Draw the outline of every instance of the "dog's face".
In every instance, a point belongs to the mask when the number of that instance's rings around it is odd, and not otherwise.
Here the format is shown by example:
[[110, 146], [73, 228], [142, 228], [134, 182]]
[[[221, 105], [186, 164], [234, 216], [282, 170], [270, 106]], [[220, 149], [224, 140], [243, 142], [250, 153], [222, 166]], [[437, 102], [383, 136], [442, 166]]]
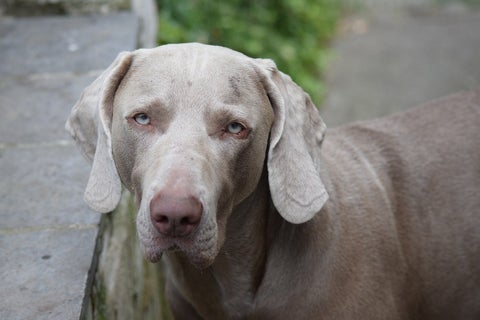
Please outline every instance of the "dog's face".
[[226, 221], [232, 209], [255, 189], [263, 169], [269, 134], [273, 121], [273, 110], [252, 64], [242, 56], [232, 56], [214, 52], [201, 51], [194, 54], [177, 50], [173, 52], [153, 52], [144, 56], [140, 61], [133, 60], [129, 70], [118, 88], [113, 102], [112, 143], [114, 159], [122, 181], [135, 195], [139, 202], [137, 221], [138, 236], [145, 247], [147, 259], [157, 261], [165, 249], [178, 248], [186, 253], [192, 262], [199, 266], [210, 265], [225, 237]]
[[183, 251], [195, 266], [202, 268], [211, 265], [227, 236], [225, 230], [228, 219], [235, 207], [249, 196], [256, 188], [266, 163], [268, 167], [269, 183], [274, 203], [282, 216], [290, 222], [300, 223], [310, 219], [321, 207], [327, 198], [323, 185], [318, 177], [318, 148], [322, 141], [325, 127], [307, 95], [287, 77], [279, 73], [271, 61], [251, 59], [230, 49], [194, 44], [168, 46], [122, 54], [85, 92], [73, 110], [67, 126], [86, 156], [94, 161], [85, 196], [87, 203], [97, 211], [106, 212], [113, 210], [118, 202], [121, 190], [120, 181], [135, 195], [138, 206], [137, 224], [138, 234], [148, 259], [153, 262], [158, 261], [165, 250], [173, 249]]

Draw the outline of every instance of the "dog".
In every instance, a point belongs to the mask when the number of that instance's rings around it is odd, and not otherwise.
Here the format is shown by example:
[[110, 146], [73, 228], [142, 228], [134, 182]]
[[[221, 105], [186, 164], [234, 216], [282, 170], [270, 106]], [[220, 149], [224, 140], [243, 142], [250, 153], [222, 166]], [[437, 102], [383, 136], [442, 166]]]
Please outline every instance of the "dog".
[[74, 107], [66, 126], [84, 155], [93, 163], [85, 194], [85, 202], [97, 212], [111, 212], [119, 202], [123, 184], [135, 197], [138, 209], [136, 222], [138, 235], [147, 259], [152, 262], [164, 260], [167, 266], [166, 287], [167, 297], [175, 319], [480, 319], [480, 90], [459, 93], [386, 118], [356, 123], [328, 130], [308, 95], [269, 59], [254, 59], [227, 48], [192, 43], [170, 45], [121, 53], [108, 69], [88, 87]]

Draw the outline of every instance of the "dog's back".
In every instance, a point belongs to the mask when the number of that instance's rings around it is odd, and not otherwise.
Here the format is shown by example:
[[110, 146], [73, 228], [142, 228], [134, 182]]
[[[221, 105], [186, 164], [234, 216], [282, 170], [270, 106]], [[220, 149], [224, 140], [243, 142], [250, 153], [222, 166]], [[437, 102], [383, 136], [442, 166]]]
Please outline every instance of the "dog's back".
[[[408, 301], [408, 308], [413, 309], [418, 316], [427, 316], [436, 319], [480, 319], [480, 90], [472, 92], [465, 92], [432, 102], [417, 108], [382, 119], [357, 123], [331, 130], [327, 135], [322, 152], [327, 163], [342, 168], [342, 173], [335, 178], [346, 180], [341, 184], [350, 190], [339, 191], [350, 196], [350, 204], [342, 204], [343, 212], [351, 212], [363, 206], [368, 224], [375, 226], [378, 220], [387, 220], [379, 223], [397, 237], [405, 268], [405, 287], [401, 288]], [[373, 200], [356, 198], [355, 193], [359, 188], [371, 188], [370, 196]], [[382, 199], [384, 207], [369, 207], [368, 202], [378, 204]], [[344, 219], [352, 219], [345, 213]], [[392, 209], [382, 212], [387, 207]]]

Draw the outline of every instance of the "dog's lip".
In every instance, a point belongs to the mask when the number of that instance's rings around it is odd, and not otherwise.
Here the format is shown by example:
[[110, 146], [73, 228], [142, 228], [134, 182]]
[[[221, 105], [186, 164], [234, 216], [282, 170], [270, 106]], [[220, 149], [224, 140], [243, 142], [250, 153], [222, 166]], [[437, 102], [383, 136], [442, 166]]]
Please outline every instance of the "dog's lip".
[[153, 244], [147, 245], [143, 245], [144, 251], [144, 255], [146, 259], [153, 263], [159, 262], [161, 260], [163, 253], [168, 252], [182, 252], [186, 253], [186, 250], [183, 250], [176, 244], [173, 243], [167, 246], [162, 246]]
[[209, 257], [204, 255], [205, 252], [210, 252], [216, 245], [215, 243], [211, 243], [208, 247], [203, 248], [199, 251], [195, 250], [197, 249], [193, 242], [196, 240], [185, 238], [154, 238], [156, 239], [151, 239], [149, 243], [143, 243], [144, 253], [145, 258], [152, 263], [156, 263], [161, 260], [163, 253], [169, 252], [176, 253], [182, 253], [187, 257], [191, 264], [200, 269], [203, 269], [209, 266], [213, 260]]
[[[183, 238], [158, 237], [144, 241], [140, 238], [142, 244], [144, 249], [144, 254], [147, 259], [152, 262], [158, 262], [164, 252], [178, 252], [180, 251], [186, 253], [188, 252], [191, 245], [190, 241], [186, 241]], [[182, 241], [182, 244], [178, 243]]]
[[138, 236], [140, 240], [146, 247], [163, 248], [163, 250], [167, 250], [173, 246], [179, 247], [183, 247], [191, 245], [195, 240], [195, 234], [184, 237], [170, 236], [166, 236], [161, 234], [157, 232], [154, 236], [147, 236], [143, 233], [139, 232]]

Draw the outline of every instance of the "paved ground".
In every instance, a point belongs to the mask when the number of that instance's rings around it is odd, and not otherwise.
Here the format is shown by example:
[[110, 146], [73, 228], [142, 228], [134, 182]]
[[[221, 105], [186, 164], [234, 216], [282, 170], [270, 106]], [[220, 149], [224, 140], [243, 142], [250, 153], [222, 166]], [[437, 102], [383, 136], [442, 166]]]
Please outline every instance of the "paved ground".
[[83, 17], [27, 18], [22, 19], [0, 18], [0, 177], [0, 300], [0, 319], [78, 319], [84, 310], [84, 300], [91, 284], [91, 269], [95, 259], [95, 249], [99, 227], [100, 215], [92, 212], [83, 203], [82, 196], [90, 167], [76, 149], [64, 129], [64, 124], [71, 108], [85, 86], [91, 82], [115, 57], [120, 50], [133, 50], [136, 45], [137, 21], [133, 14], [125, 13], [105, 16]]
[[438, 6], [435, 1], [423, 0], [365, 0], [365, 9], [343, 21], [339, 35], [334, 43], [334, 57], [327, 74], [327, 98], [322, 109], [322, 113], [327, 126], [331, 127], [354, 120], [371, 118], [385, 115], [461, 90], [480, 86], [480, 11], [465, 6], [460, 2], [453, 2], [445, 6]]

